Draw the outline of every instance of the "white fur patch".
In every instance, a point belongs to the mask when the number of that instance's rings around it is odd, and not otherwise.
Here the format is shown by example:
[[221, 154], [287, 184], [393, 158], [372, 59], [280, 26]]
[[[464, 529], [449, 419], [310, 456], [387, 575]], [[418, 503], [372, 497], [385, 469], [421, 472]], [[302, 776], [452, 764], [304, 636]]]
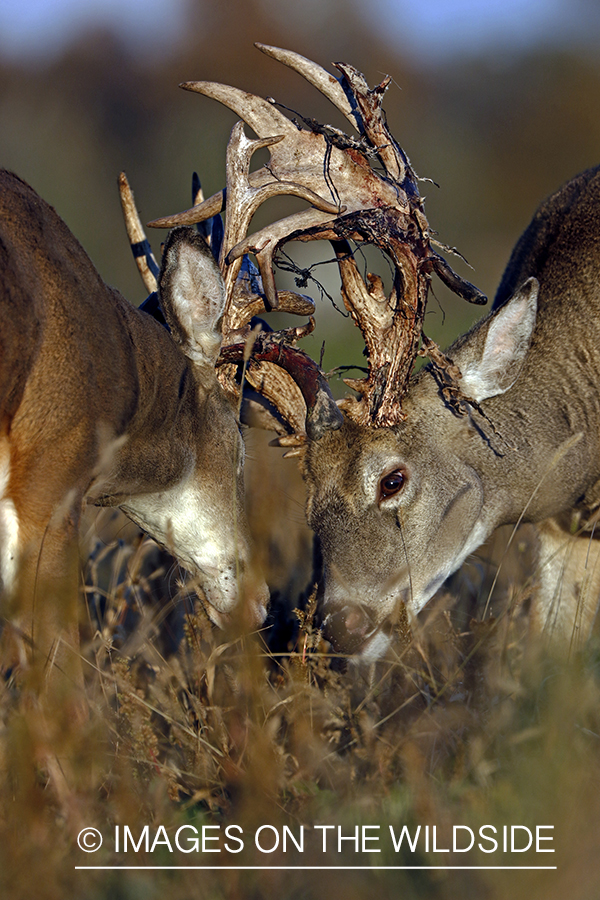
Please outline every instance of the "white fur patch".
[[191, 572], [199, 574], [200, 583], [209, 603], [218, 613], [229, 614], [236, 606], [238, 599], [237, 569], [236, 560], [243, 567], [247, 561], [248, 551], [246, 544], [235, 531], [234, 511], [216, 508], [207, 491], [203, 495], [193, 470], [179, 485], [160, 493], [131, 496], [127, 502], [121, 504], [121, 509], [145, 531], [177, 557]]
[[351, 658], [351, 662], [359, 665], [370, 664], [376, 662], [384, 656], [391, 644], [391, 638], [379, 630], [374, 635], [365, 645], [354, 659]]
[[16, 581], [18, 562], [18, 549], [19, 523], [16, 509], [14, 503], [6, 494], [10, 473], [10, 468], [8, 448], [6, 446], [0, 449], [0, 590], [10, 592], [13, 588]]

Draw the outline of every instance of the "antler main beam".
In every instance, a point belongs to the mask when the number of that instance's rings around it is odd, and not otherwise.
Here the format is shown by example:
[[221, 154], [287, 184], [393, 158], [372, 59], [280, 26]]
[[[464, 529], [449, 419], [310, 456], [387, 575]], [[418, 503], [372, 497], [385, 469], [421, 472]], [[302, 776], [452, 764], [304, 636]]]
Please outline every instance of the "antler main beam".
[[282, 340], [276, 334], [261, 332], [255, 338], [249, 356], [245, 344], [228, 345], [221, 352], [218, 365], [242, 362], [247, 356], [248, 370], [258, 369], [260, 363], [270, 363], [287, 372], [301, 391], [306, 407], [305, 419], [307, 436], [311, 440], [318, 440], [327, 430], [336, 429], [342, 425], [343, 417], [331, 394], [327, 381], [316, 363], [305, 353]]

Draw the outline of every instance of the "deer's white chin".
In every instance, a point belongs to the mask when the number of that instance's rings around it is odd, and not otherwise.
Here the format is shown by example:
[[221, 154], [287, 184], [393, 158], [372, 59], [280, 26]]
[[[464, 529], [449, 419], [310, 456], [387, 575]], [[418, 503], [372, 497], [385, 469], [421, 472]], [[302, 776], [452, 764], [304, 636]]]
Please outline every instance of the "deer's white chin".
[[358, 652], [350, 661], [355, 665], [366, 665], [376, 662], [385, 656], [391, 644], [392, 640], [390, 636], [385, 634], [381, 629], [377, 629], [365, 642], [361, 647]]

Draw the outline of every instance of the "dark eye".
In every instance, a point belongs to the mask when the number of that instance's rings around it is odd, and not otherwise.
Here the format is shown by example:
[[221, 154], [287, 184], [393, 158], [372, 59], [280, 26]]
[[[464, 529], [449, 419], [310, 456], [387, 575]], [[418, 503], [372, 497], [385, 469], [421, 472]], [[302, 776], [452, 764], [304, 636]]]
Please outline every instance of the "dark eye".
[[402, 470], [395, 470], [382, 478], [379, 485], [380, 493], [380, 499], [386, 499], [395, 495], [403, 488], [406, 480], [406, 476]]

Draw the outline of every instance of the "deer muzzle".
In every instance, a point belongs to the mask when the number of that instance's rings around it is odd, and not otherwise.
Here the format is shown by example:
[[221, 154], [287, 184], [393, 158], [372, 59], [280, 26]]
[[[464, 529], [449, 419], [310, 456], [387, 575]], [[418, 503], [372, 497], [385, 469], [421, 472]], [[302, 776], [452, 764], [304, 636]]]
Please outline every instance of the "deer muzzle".
[[367, 609], [358, 605], [351, 604], [338, 608], [326, 615], [324, 622], [324, 636], [329, 640], [336, 651], [352, 655], [361, 653], [366, 644], [378, 629]]

